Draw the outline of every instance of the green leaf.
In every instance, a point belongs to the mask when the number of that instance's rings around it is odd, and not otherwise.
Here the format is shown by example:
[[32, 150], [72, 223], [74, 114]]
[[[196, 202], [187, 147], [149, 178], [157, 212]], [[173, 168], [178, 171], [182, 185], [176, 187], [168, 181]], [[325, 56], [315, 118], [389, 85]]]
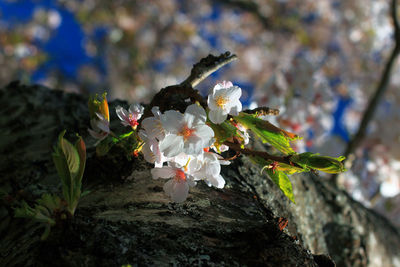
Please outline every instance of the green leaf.
[[67, 161], [68, 166], [69, 170], [72, 175], [76, 175], [78, 173], [80, 164], [80, 158], [77, 149], [67, 140], [63, 138], [65, 131], [59, 136], [59, 145], [61, 148]]
[[53, 159], [58, 173], [61, 179], [63, 195], [65, 199], [68, 204], [68, 211], [73, 215], [80, 197], [81, 193], [81, 189], [82, 179], [84, 172], [86, 160], [86, 148], [82, 138], [78, 135], [79, 139], [73, 146], [68, 140], [64, 139], [65, 131], [63, 131], [59, 136], [58, 144], [54, 147]]
[[43, 194], [41, 199], [37, 200], [37, 203], [34, 208], [30, 207], [25, 201], [22, 201], [20, 206], [14, 210], [14, 216], [17, 218], [27, 218], [39, 223], [42, 223], [45, 229], [41, 237], [41, 240], [45, 240], [48, 236], [50, 232], [51, 226], [55, 226], [56, 222], [53, 218], [54, 210], [61, 208], [61, 202], [60, 197], [48, 194]]
[[286, 173], [280, 171], [269, 169], [265, 169], [268, 175], [272, 180], [288, 198], [294, 203], [295, 203], [292, 185]]
[[237, 128], [230, 123], [226, 121], [220, 124], [215, 124], [210, 121], [207, 121], [207, 124], [213, 129], [214, 133], [214, 137], [216, 138], [216, 142], [220, 144], [221, 144], [226, 141], [226, 140], [235, 136], [240, 137], [237, 133]]
[[36, 212], [35, 209], [31, 208], [25, 201], [22, 201], [21, 204], [21, 206], [15, 209], [14, 212], [14, 217], [19, 218], [32, 218], [34, 217]]
[[283, 171], [287, 174], [291, 175], [295, 173], [299, 173], [307, 171], [309, 171], [308, 169], [300, 168], [302, 167], [293, 166], [289, 164], [281, 163], [279, 163], [277, 167], [278, 172], [279, 171]]
[[328, 173], [338, 173], [346, 171], [342, 161], [346, 158], [342, 156], [337, 158], [326, 156], [321, 156], [318, 154], [316, 154], [309, 152], [294, 155], [289, 159], [293, 162], [306, 169], [314, 169], [322, 171]]
[[69, 203], [71, 201], [69, 191], [70, 193], [71, 182], [72, 178], [72, 174], [70, 172], [68, 165], [67, 160], [62, 150], [59, 145], [54, 148], [54, 151], [52, 155], [55, 166], [62, 183], [62, 189], [65, 200]]
[[234, 117], [235, 120], [240, 123], [246, 128], [249, 129], [259, 137], [264, 143], [268, 143], [280, 151], [286, 154], [291, 154], [295, 153], [290, 144], [290, 140], [291, 141], [299, 139], [300, 138], [296, 135], [279, 128], [268, 122], [256, 117], [255, 115], [252, 115], [241, 112], [239, 115]]
[[56, 145], [55, 150], [53, 154], [53, 160], [55, 164], [62, 183], [62, 189], [64, 197], [67, 202], [70, 206], [73, 201], [74, 195], [74, 185], [76, 176], [79, 170], [80, 160], [78, 152], [74, 146], [69, 142], [63, 138], [66, 131], [64, 130], [59, 136], [58, 144]]
[[44, 223], [46, 223], [50, 225], [55, 225], [55, 221], [51, 217], [52, 213], [45, 207], [36, 203], [35, 208], [30, 207], [25, 201], [22, 201], [21, 206], [15, 209], [14, 212], [14, 216], [17, 218], [25, 218], [32, 219], [37, 222]]
[[50, 194], [43, 194], [39, 200], [37, 200], [38, 205], [45, 207], [50, 211], [52, 212], [57, 209], [61, 209], [62, 207], [61, 200], [58, 196]]

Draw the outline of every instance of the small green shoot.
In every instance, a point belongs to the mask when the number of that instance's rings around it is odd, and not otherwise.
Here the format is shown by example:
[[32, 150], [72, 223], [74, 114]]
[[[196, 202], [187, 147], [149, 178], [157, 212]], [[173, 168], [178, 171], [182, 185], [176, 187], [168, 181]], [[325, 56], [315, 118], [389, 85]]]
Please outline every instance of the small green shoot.
[[85, 144], [80, 136], [77, 142], [73, 145], [67, 140], [64, 137], [66, 131], [63, 131], [59, 136], [58, 144], [54, 147], [53, 160], [62, 183], [62, 189], [64, 198], [67, 203], [67, 209], [72, 216], [73, 216], [81, 195], [82, 178], [84, 173], [86, 158], [86, 149]]

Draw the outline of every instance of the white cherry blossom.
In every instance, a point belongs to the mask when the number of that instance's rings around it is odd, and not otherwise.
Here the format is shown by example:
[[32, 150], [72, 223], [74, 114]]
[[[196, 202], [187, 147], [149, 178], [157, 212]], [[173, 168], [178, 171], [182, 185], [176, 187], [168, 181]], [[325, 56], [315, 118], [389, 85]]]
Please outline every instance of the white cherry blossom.
[[164, 139], [160, 141], [160, 151], [164, 153], [165, 156], [170, 157], [176, 156], [183, 152], [189, 155], [196, 155], [201, 154], [204, 148], [210, 146], [213, 142], [214, 133], [212, 129], [205, 124], [206, 120], [206, 114], [204, 109], [196, 104], [188, 106], [184, 114], [174, 110], [166, 111], [161, 117], [162, 126], [165, 131], [166, 135]]
[[164, 166], [160, 168], [155, 168], [150, 171], [154, 180], [160, 178], [167, 179], [172, 178], [164, 184], [163, 188], [165, 193], [175, 202], [180, 203], [186, 200], [189, 191], [189, 187], [193, 187], [196, 184], [192, 175], [188, 174], [187, 170], [184, 170], [188, 167], [182, 167], [175, 163], [170, 161], [169, 166]]
[[145, 131], [148, 138], [148, 139], [152, 139], [156, 138], [159, 141], [165, 138], [165, 131], [162, 125], [161, 120], [161, 115], [162, 115], [159, 109], [160, 108], [156, 106], [152, 108], [152, 112], [154, 116], [152, 117], [145, 118], [141, 123], [141, 128]]
[[138, 121], [141, 117], [143, 115], [144, 107], [139, 104], [131, 104], [128, 111], [122, 107], [117, 105], [116, 110], [117, 116], [120, 118], [121, 122], [124, 126], [131, 126], [135, 130], [138, 124]]
[[[221, 164], [220, 160], [216, 154], [211, 152], [206, 152], [197, 160], [201, 162], [200, 167], [197, 162], [197, 168], [191, 168], [191, 173], [195, 178], [195, 180], [203, 180], [210, 186], [214, 186], [218, 188], [223, 188], [225, 184], [225, 180], [220, 174], [221, 168], [220, 164]], [[226, 163], [224, 160], [223, 162], [225, 165]]]
[[217, 84], [213, 89], [212, 94], [208, 95], [208, 99], [207, 103], [210, 110], [208, 116], [211, 121], [216, 124], [220, 124], [226, 120], [228, 114], [235, 116], [237, 116], [242, 109], [242, 105], [239, 99], [242, 93], [240, 88], [238, 86], [234, 86], [230, 81], [224, 81]]
[[154, 163], [156, 168], [157, 167], [162, 167], [164, 162], [168, 161], [169, 159], [163, 155], [159, 148], [159, 143], [156, 138], [150, 139], [148, 137], [145, 131], [141, 130], [139, 133], [140, 138], [145, 142], [143, 145], [142, 150], [141, 150], [143, 154], [145, 160], [149, 162], [150, 163]]
[[162, 126], [160, 119], [161, 113], [158, 107], [156, 106], [152, 108], [153, 117], [149, 117], [144, 119], [141, 124], [141, 128], [142, 128], [139, 132], [139, 137], [145, 142], [142, 148], [142, 152], [146, 161], [150, 163], [154, 163], [156, 167], [162, 167], [163, 163], [170, 160], [169, 158], [165, 157], [163, 153], [159, 150], [159, 141], [164, 139], [165, 135], [165, 132]]

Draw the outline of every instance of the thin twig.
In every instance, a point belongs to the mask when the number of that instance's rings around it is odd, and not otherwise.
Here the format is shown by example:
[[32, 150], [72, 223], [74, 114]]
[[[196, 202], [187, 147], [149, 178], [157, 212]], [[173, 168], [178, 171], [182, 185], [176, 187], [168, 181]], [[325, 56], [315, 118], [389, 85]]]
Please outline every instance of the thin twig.
[[227, 141], [223, 143], [233, 150], [237, 152], [245, 155], [256, 156], [260, 157], [266, 160], [269, 160], [278, 162], [286, 164], [293, 165], [294, 163], [290, 161], [290, 156], [277, 156], [269, 154], [268, 152], [262, 151], [253, 150], [248, 148], [242, 148], [240, 144], [238, 143], [233, 143]]
[[224, 53], [217, 57], [212, 55], [207, 56], [207, 57], [202, 59], [197, 63], [192, 68], [190, 76], [184, 81], [180, 85], [184, 86], [185, 85], [189, 85], [193, 88], [210, 75], [225, 65], [237, 59], [237, 57], [235, 54], [231, 54], [229, 51]]
[[[369, 123], [372, 119], [378, 105], [388, 86], [390, 80], [391, 74], [392, 69], [396, 59], [400, 52], [400, 29], [398, 20], [397, 15], [397, 0], [392, 0], [391, 5], [391, 15], [394, 27], [394, 33], [395, 45], [391, 54], [386, 64], [382, 75], [379, 83], [376, 89], [375, 93], [370, 100], [364, 114], [357, 132], [349, 143], [344, 154], [347, 159], [354, 151], [363, 139]], [[333, 175], [332, 180], [335, 184], [337, 181], [337, 175]]]

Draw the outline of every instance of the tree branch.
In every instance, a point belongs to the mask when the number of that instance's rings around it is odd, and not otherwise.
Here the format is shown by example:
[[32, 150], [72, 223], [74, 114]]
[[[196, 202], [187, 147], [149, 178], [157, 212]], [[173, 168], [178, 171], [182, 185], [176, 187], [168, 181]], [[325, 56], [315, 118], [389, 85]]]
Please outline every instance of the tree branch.
[[[397, 15], [397, 0], [392, 0], [391, 5], [391, 15], [394, 27], [394, 33], [395, 45], [391, 54], [386, 64], [382, 75], [379, 83], [376, 89], [375, 93], [370, 100], [364, 114], [357, 132], [349, 143], [344, 154], [345, 157], [347, 158], [353, 153], [356, 148], [364, 138], [368, 125], [372, 119], [378, 105], [382, 97], [386, 91], [391, 76], [391, 72], [396, 59], [400, 52], [400, 29], [398, 20]], [[337, 175], [332, 175], [332, 181], [336, 183]]]
[[212, 55], [208, 55], [207, 57], [202, 59], [197, 63], [192, 68], [190, 76], [184, 81], [180, 85], [182, 86], [189, 85], [193, 88], [210, 75], [225, 65], [237, 59], [237, 56], [228, 51], [217, 57]]
[[194, 87], [210, 75], [225, 65], [237, 59], [237, 56], [228, 51], [218, 56], [209, 55], [201, 60], [193, 66], [190, 76], [180, 84], [166, 87], [162, 89], [155, 95], [150, 103], [146, 108], [144, 114], [139, 122], [148, 117], [152, 116], [151, 107], [158, 106], [162, 112], [169, 109], [179, 109], [180, 105], [171, 100], [176, 100], [177, 96], [183, 100], [189, 98], [192, 103], [199, 102], [202, 107], [206, 108], [207, 104], [204, 98], [199, 94], [198, 90], [192, 89]]

